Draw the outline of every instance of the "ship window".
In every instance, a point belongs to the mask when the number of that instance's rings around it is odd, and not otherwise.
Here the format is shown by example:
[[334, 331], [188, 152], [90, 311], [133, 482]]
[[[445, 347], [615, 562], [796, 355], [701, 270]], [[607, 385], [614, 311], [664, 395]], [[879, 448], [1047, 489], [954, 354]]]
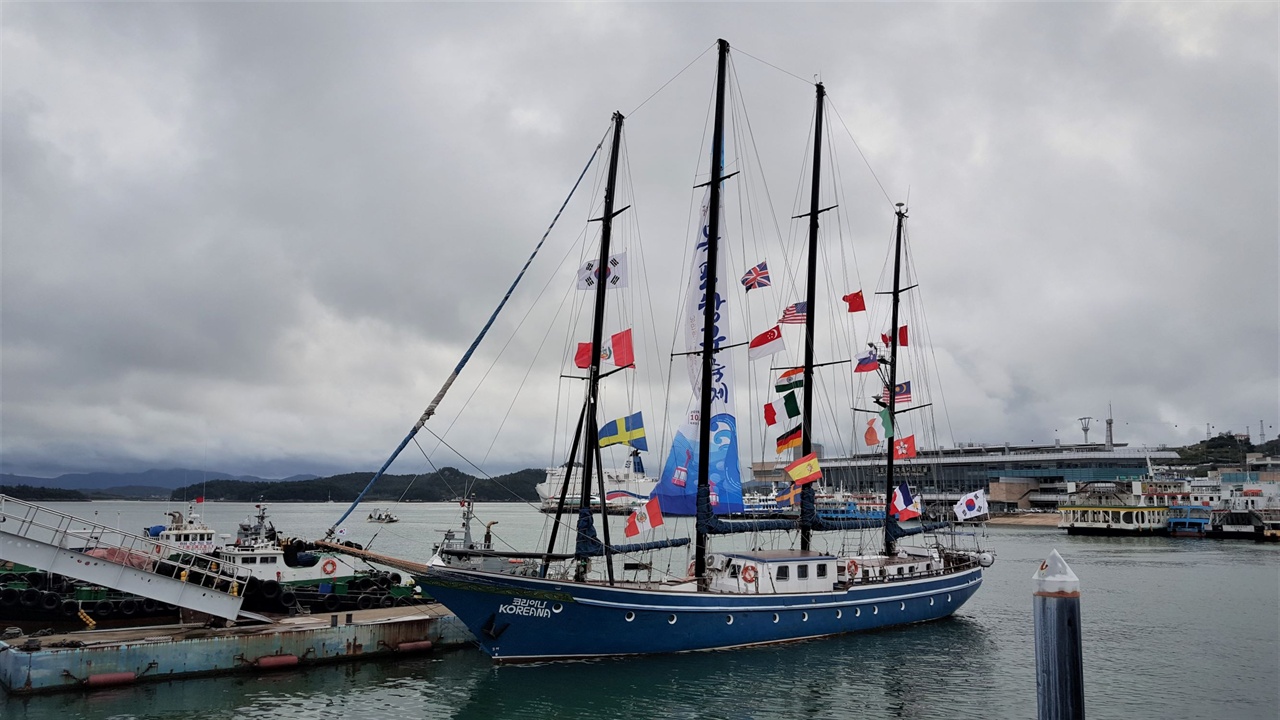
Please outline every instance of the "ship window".
[[262, 557], [260, 560], [261, 564], [275, 564], [277, 559], [274, 557]]
[[733, 564], [730, 568], [730, 572], [729, 574], [730, 578], [734, 579], [738, 578], [741, 566], [738, 564]]
[[803, 580], [808, 578], [808, 574], [809, 566], [806, 564], [802, 564], [797, 566], [797, 579]]
[[823, 563], [816, 566], [816, 576], [819, 578], [823, 578], [827, 577], [828, 573], [828, 567], [826, 563]]
[[789, 580], [789, 566], [785, 565], [779, 565], [777, 567], [775, 576], [777, 581], [785, 581]]
[[243, 558], [243, 564], [257, 564], [259, 558], [252, 556], [247, 556]]

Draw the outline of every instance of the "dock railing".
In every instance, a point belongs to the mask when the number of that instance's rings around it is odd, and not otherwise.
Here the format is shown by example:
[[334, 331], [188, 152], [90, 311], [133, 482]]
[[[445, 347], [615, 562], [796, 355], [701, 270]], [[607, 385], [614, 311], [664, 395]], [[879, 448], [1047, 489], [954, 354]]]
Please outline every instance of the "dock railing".
[[[235, 617], [235, 613], [221, 598], [234, 599], [232, 603], [238, 611], [240, 598], [251, 575], [249, 570], [148, 537], [125, 531], [0, 494], [0, 558], [90, 582], [226, 617]], [[187, 592], [169, 582], [152, 583], [161, 578], [170, 579], [196, 593]]]

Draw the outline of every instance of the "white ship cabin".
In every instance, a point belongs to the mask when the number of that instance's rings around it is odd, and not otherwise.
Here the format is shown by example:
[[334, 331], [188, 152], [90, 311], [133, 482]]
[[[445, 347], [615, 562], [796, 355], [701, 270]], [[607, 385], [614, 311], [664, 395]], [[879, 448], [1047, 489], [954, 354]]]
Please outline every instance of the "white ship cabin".
[[834, 556], [813, 551], [775, 550], [768, 551], [737, 552], [712, 554], [707, 556], [707, 573], [710, 579], [710, 590], [735, 593], [759, 593], [763, 594], [831, 591], [838, 580], [838, 559]]
[[942, 561], [924, 548], [901, 548], [895, 556], [886, 561], [883, 556], [877, 555], [842, 558], [814, 551], [787, 550], [719, 553], [708, 555], [707, 570], [711, 591], [758, 593], [762, 594], [808, 592], [831, 592], [839, 583], [903, 578], [925, 575], [942, 568]]
[[[185, 522], [181, 511], [168, 512], [171, 520], [168, 526], [156, 536], [158, 541], [173, 547], [179, 548], [183, 551], [207, 555], [212, 554], [216, 546], [215, 532], [201, 521], [199, 515], [189, 512]], [[155, 552], [161, 552], [162, 548], [158, 544]]]

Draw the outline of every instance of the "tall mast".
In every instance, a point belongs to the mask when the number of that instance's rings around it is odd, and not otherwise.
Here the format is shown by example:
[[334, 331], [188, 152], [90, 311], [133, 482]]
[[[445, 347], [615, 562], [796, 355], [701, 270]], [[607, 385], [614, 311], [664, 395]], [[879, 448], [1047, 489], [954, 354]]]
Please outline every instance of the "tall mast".
[[712, 375], [716, 341], [715, 332], [715, 317], [718, 313], [717, 282], [718, 245], [720, 229], [720, 196], [723, 171], [724, 117], [726, 71], [729, 43], [719, 38], [716, 93], [710, 168], [707, 251], [707, 267], [704, 298], [703, 334], [701, 360], [699, 435], [699, 459], [697, 485], [697, 507], [698, 517], [695, 550], [695, 576], [700, 590], [705, 588], [706, 550], [710, 518], [702, 515], [710, 512], [710, 426], [712, 414]]
[[[823, 84], [819, 82], [816, 86], [816, 110], [810, 211], [809, 218], [806, 307], [803, 380], [802, 437], [801, 456], [807, 455], [812, 452], [812, 423], [814, 328], [815, 319], [817, 242], [819, 225], [819, 202], [823, 122], [825, 91]], [[814, 483], [804, 485], [801, 495], [800, 532], [801, 550], [809, 550], [811, 545], [812, 523], [816, 513]]]
[[890, 510], [894, 488], [893, 470], [894, 456], [894, 445], [899, 431], [895, 417], [896, 399], [896, 369], [898, 346], [899, 309], [901, 288], [901, 267], [902, 243], [904, 222], [907, 217], [904, 204], [897, 202], [895, 212], [897, 220], [896, 229], [890, 341], [889, 375], [888, 382], [888, 406], [890, 421], [893, 426], [893, 435], [890, 439], [886, 465], [886, 486], [884, 536], [884, 552], [886, 556], [894, 552], [894, 540], [890, 532]]
[[[612, 145], [601, 222], [600, 254], [597, 266], [597, 277], [592, 336], [592, 347], [585, 409], [583, 467], [583, 480], [579, 506], [579, 517], [588, 516], [591, 506], [591, 481], [599, 460], [598, 420], [597, 416], [601, 353], [607, 286], [605, 273], [608, 266], [615, 203], [620, 144], [624, 116], [615, 111]], [[607, 520], [603, 525], [606, 564], [610, 583], [613, 583], [613, 567], [607, 551], [609, 544]], [[585, 566], [580, 563], [576, 572], [578, 581], [585, 578]], [[605, 517], [605, 497], [602, 491], [600, 497], [602, 517]], [[579, 524], [578, 548], [583, 548], [584, 538]]]

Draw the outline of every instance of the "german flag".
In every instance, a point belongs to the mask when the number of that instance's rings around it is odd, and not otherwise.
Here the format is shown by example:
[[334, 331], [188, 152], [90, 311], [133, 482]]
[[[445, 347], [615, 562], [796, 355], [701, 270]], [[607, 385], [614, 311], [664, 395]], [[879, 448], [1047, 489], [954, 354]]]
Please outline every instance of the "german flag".
[[788, 449], [802, 446], [802, 426], [798, 426], [780, 436], [777, 440], [777, 453], [781, 454]]

